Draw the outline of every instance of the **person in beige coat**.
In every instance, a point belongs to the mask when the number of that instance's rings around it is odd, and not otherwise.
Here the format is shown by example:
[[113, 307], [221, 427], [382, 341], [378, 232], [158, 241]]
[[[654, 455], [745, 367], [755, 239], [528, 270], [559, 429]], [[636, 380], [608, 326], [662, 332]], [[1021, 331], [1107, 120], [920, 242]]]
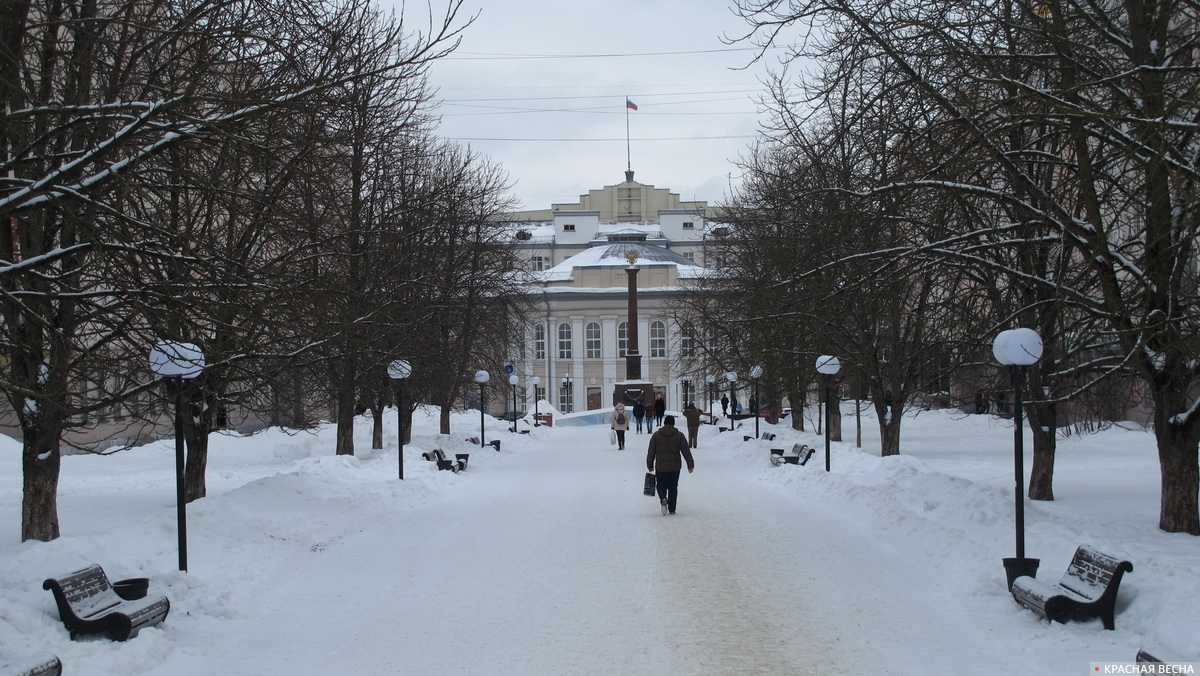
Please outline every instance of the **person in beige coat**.
[[689, 474], [694, 470], [694, 462], [687, 439], [684, 434], [675, 428], [675, 418], [671, 415], [665, 415], [663, 426], [653, 434], [649, 442], [646, 463], [648, 471], [656, 473], [656, 488], [660, 501], [662, 515], [676, 514], [678, 482], [685, 458]]
[[611, 414], [610, 427], [616, 434], [618, 445], [618, 450], [624, 450], [625, 442], [625, 432], [629, 430], [630, 426], [629, 414], [623, 403], [618, 403]]

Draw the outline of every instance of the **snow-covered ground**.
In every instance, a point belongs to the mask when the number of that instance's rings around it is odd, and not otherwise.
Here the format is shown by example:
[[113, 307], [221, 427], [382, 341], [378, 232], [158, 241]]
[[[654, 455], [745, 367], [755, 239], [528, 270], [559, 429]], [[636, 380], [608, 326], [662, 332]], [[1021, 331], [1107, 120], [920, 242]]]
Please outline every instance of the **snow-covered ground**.
[[[1134, 563], [1120, 588], [1115, 631], [1105, 631], [1098, 621], [1051, 625], [1015, 604], [1005, 589], [1001, 558], [1014, 555], [1011, 422], [934, 410], [905, 421], [902, 456], [880, 460], [874, 420], [864, 420], [864, 448], [834, 442], [831, 473], [824, 472], [824, 439], [775, 425], [776, 441], [743, 441], [754, 421], [731, 434], [704, 427], [693, 473], [682, 476], [678, 516], [660, 516], [657, 501], [641, 494], [646, 436], [631, 435], [626, 452], [609, 445], [604, 426], [557, 426], [513, 436], [504, 421], [488, 419], [487, 439], [502, 439], [500, 453], [464, 441], [479, 434], [479, 412], [454, 415], [450, 437], [436, 435], [436, 417], [419, 415], [405, 455], [405, 481], [398, 481], [394, 426], [385, 433], [386, 450], [334, 457], [333, 429], [291, 436], [275, 429], [253, 437], [214, 437], [208, 468], [208, 497], [188, 506], [189, 572], [177, 571], [173, 442], [163, 442], [105, 457], [64, 457], [59, 502], [63, 537], [48, 543], [19, 541], [21, 489], [19, 444], [0, 438], [0, 663], [44, 650], [61, 656], [67, 674], [109, 675], [582, 674], [1075, 674], [1095, 673], [1093, 663], [1129, 663], [1143, 646], [1200, 662], [1200, 538], [1158, 531], [1158, 466], [1151, 433], [1118, 429], [1060, 442], [1053, 503], [1025, 503], [1027, 555], [1042, 559], [1039, 577], [1057, 579], [1082, 542]], [[111, 578], [150, 577], [152, 594], [167, 594], [173, 607], [165, 623], [124, 644], [94, 637], [71, 642], [41, 581], [93, 562], [102, 564]], [[771, 466], [768, 449], [801, 442], [819, 449], [807, 466]], [[467, 472], [439, 472], [419, 454], [434, 447], [471, 455]], [[356, 440], [369, 444], [369, 422], [362, 418]], [[846, 416], [845, 437], [853, 440], [853, 420]]]

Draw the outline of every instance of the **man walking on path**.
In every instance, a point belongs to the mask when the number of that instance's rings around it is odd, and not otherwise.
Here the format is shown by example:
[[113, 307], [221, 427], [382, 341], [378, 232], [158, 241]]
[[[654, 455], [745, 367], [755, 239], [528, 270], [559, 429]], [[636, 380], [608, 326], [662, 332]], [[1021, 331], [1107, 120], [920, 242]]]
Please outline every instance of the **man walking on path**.
[[697, 448], [698, 437], [698, 433], [701, 423], [701, 418], [702, 412], [694, 406], [694, 403], [689, 403], [683, 413], [687, 422], [688, 436], [688, 442], [691, 448]]
[[690, 474], [694, 469], [694, 462], [688, 443], [683, 434], [676, 429], [674, 416], [667, 415], [661, 428], [652, 435], [649, 443], [646, 463], [648, 471], [656, 472], [656, 486], [663, 515], [676, 513], [678, 483], [683, 464], [682, 459], [686, 459], [687, 468]]

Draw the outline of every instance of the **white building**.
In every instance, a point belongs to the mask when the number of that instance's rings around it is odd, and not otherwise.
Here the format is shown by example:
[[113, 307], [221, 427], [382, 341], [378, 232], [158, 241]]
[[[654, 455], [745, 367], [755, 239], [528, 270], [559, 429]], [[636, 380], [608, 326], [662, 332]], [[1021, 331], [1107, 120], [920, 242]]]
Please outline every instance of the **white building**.
[[[627, 252], [637, 252], [638, 351], [642, 356], [642, 379], [651, 382], [673, 411], [704, 396], [703, 374], [691, 358], [698, 355], [691, 330], [675, 325], [669, 314], [671, 300], [688, 280], [700, 277], [708, 261], [711, 211], [704, 202], [680, 202], [678, 194], [632, 181], [632, 172], [626, 172], [627, 181], [582, 195], [579, 204], [557, 204], [549, 210], [512, 213], [516, 240], [527, 255], [532, 276], [531, 293], [535, 295], [535, 321], [527, 328], [525, 345], [513, 357], [518, 383], [518, 409], [532, 410], [531, 397], [548, 400], [564, 413], [610, 407], [616, 383], [625, 380], [628, 343]], [[533, 376], [541, 380], [534, 390]]]

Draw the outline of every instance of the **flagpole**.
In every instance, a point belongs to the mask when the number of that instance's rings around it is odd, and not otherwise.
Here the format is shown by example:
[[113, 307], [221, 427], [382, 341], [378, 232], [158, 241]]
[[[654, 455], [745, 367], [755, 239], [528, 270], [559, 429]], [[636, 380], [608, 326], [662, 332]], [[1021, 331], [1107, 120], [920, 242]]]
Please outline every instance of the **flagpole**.
[[630, 140], [629, 109], [629, 99], [627, 95], [625, 109], [627, 133], [627, 171], [631, 170]]

